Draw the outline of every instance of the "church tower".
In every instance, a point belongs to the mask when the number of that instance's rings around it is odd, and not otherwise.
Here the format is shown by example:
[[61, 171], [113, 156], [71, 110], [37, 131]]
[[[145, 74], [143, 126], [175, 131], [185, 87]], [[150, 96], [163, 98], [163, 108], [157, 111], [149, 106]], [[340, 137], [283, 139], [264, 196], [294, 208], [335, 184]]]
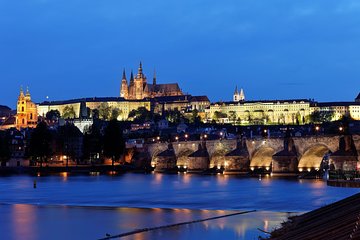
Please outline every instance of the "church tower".
[[146, 92], [144, 91], [147, 83], [146, 82], [146, 77], [143, 73], [142, 68], [142, 63], [140, 62], [137, 75], [135, 79], [135, 85], [134, 89], [135, 95], [135, 99], [140, 100], [144, 98], [149, 96], [148, 92]]
[[239, 93], [237, 86], [236, 87], [233, 95], [233, 101], [236, 102], [244, 101], [245, 99], [245, 95], [243, 90], [242, 87]]
[[237, 86], [236, 85], [235, 90], [233, 96], [233, 100], [234, 102], [238, 102], [239, 101], [238, 96], [239, 98], [239, 94]]
[[128, 98], [129, 88], [128, 90], [128, 85], [125, 72], [125, 68], [123, 71], [122, 80], [121, 84], [120, 97], [122, 97], [126, 99]]
[[245, 101], [245, 95], [243, 89], [241, 88], [239, 95], [239, 101]]
[[32, 128], [36, 127], [38, 118], [36, 104], [31, 101], [31, 96], [27, 87], [26, 95], [25, 96], [22, 88], [21, 86], [20, 92], [17, 103], [16, 125], [17, 130], [18, 129], [25, 128], [29, 127]]

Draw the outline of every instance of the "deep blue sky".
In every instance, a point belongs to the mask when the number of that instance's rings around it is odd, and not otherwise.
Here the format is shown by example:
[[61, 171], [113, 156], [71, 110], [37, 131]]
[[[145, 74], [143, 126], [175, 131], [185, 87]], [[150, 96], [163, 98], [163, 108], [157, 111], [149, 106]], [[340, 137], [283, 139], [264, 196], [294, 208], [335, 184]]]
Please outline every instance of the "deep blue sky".
[[224, 0], [220, 1], [198, 0], [139, 0], [135, 1], [113, 0], [18, 0], [14, 1], [0, 0], [0, 103], [14, 107], [16, 102], [20, 85], [28, 86], [35, 102], [43, 101], [47, 95], [53, 100], [98, 96], [118, 96], [122, 70], [126, 68], [128, 76], [130, 69], [137, 70], [139, 60], [143, 62], [144, 71], [150, 81], [155, 66], [159, 83], [178, 82], [183, 91], [196, 95], [208, 95], [211, 101], [231, 100], [235, 85], [244, 88], [247, 99], [315, 98], [320, 101], [352, 101], [360, 90], [360, 2], [356, 0], [305, 0], [299, 1], [277, 0]]

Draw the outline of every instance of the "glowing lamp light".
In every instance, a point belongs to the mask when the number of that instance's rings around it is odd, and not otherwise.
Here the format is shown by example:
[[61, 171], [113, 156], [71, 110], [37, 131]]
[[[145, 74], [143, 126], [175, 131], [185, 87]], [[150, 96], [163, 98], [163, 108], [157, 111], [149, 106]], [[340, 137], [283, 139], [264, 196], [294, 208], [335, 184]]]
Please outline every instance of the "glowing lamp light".
[[184, 169], [188, 168], [186, 167], [188, 166], [184, 165]]
[[302, 172], [304, 170], [301, 168], [299, 168], [299, 172]]
[[250, 171], [254, 171], [255, 168], [253, 167], [249, 168], [252, 170]]
[[319, 171], [319, 168], [315, 168], [316, 171]]
[[185, 134], [185, 138], [188, 138], [188, 134]]
[[160, 140], [160, 136], [159, 137], [158, 135], [157, 140]]
[[343, 127], [339, 127], [339, 131], [343, 131]]
[[266, 167], [266, 170], [269, 171], [270, 169], [270, 167]]
[[206, 135], [205, 133], [204, 138], [207, 138], [207, 134]]
[[223, 134], [223, 132], [220, 132], [221, 137]]
[[307, 168], [307, 171], [310, 172], [311, 170], [311, 168]]
[[217, 169], [220, 169], [222, 167], [219, 165], [218, 164]]
[[177, 135], [175, 138], [176, 141], [179, 139]]
[[316, 126], [315, 129], [317, 131], [319, 131], [320, 127], [318, 126]]

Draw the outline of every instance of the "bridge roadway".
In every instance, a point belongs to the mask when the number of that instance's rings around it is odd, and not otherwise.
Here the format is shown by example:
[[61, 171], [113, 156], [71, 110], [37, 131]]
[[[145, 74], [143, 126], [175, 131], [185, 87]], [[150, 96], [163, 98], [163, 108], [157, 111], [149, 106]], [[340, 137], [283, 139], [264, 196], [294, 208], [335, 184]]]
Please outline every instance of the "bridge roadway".
[[[174, 154], [174, 159], [176, 166], [187, 166], [192, 159], [188, 156], [198, 150], [200, 144], [205, 145], [208, 156], [208, 162], [201, 168], [210, 168], [220, 166], [226, 170], [253, 170], [259, 168], [263, 168], [270, 171], [274, 164], [276, 159], [273, 155], [282, 155], [283, 150], [287, 148], [283, 138], [255, 138], [253, 139], [244, 139], [243, 144], [242, 151], [238, 151], [237, 156], [229, 156], [230, 152], [235, 150], [239, 144], [238, 140], [232, 139], [206, 140], [206, 142], [196, 141], [180, 141], [171, 143]], [[330, 156], [330, 164], [332, 159], [332, 153], [339, 152], [341, 145], [341, 141], [345, 137], [341, 135], [322, 135], [320, 136], [291, 137], [291, 145], [294, 151], [293, 160], [289, 160], [289, 156], [283, 157], [282, 169], [286, 172], [320, 170], [322, 161], [325, 156]], [[170, 143], [162, 142], [144, 145], [151, 157], [152, 164], [160, 164], [164, 159], [157, 156], [162, 152], [168, 149]], [[356, 161], [355, 166], [360, 160], [360, 135], [349, 135], [350, 142], [355, 150], [355, 157], [351, 160]], [[292, 164], [291, 161], [295, 161], [296, 169], [289, 169], [288, 165]], [[354, 168], [354, 164], [352, 164], [350, 168]]]

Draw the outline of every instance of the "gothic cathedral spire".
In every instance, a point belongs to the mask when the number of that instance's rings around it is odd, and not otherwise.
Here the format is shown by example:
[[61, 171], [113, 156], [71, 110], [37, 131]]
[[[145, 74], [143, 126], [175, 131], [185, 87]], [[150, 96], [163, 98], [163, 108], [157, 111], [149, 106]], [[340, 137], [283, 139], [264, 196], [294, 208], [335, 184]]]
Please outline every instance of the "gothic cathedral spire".
[[153, 82], [154, 87], [156, 84], [156, 71], [154, 67], [154, 71]]
[[124, 97], [126, 100], [128, 97], [128, 85], [126, 77], [125, 68], [123, 71], [122, 81], [121, 82], [120, 97]]

